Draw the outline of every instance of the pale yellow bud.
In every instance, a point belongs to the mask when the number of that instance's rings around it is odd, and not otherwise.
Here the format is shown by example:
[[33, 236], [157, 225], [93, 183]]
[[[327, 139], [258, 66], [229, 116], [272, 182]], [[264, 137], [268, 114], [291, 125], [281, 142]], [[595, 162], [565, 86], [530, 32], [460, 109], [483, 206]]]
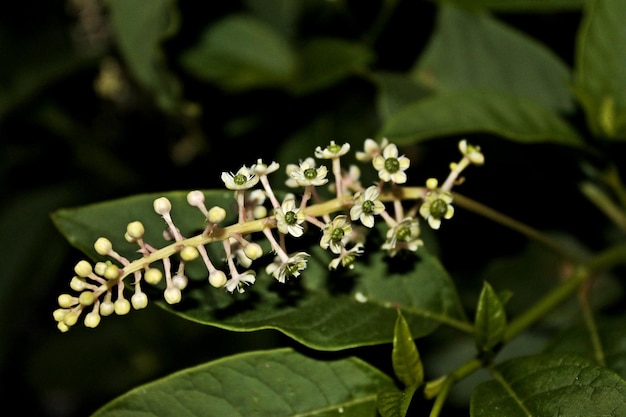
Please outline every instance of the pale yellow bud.
[[67, 313], [63, 318], [63, 323], [64, 323], [69, 327], [71, 327], [76, 324], [80, 315], [81, 310], [79, 309], [77, 310], [72, 310]]
[[71, 281], [70, 284], [70, 288], [71, 288], [75, 291], [79, 292], [85, 289], [86, 285], [86, 283], [85, 279], [78, 276], [74, 276]]
[[115, 265], [108, 265], [104, 271], [103, 276], [107, 279], [111, 280], [119, 278], [120, 274], [119, 266]]
[[219, 270], [215, 270], [209, 274], [209, 281], [212, 286], [216, 288], [219, 288], [225, 285], [227, 281], [227, 279], [226, 275], [223, 271]]
[[92, 311], [85, 316], [84, 323], [85, 326], [90, 328], [94, 328], [98, 326], [101, 320], [100, 316], [96, 311]]
[[58, 303], [61, 308], [69, 308], [77, 304], [77, 299], [71, 295], [69, 294], [62, 294], [58, 296]]
[[145, 230], [143, 224], [139, 221], [135, 221], [128, 224], [127, 227], [126, 233], [127, 239], [128, 241], [128, 237], [134, 241], [142, 238], [145, 232]]
[[163, 276], [162, 272], [159, 269], [155, 268], [149, 268], [144, 274], [144, 280], [148, 283], [154, 285], [158, 284], [161, 280]]
[[199, 256], [199, 253], [196, 247], [190, 246], [186, 246], [181, 250], [180, 254], [181, 258], [185, 261], [191, 261], [195, 259]]
[[131, 308], [131, 305], [129, 301], [123, 298], [115, 301], [114, 306], [114, 310], [117, 315], [124, 315], [128, 314]]
[[156, 199], [155, 198], [153, 205], [154, 211], [158, 214], [163, 215], [168, 214], [171, 210], [171, 204], [169, 200], [165, 197], [161, 197]]
[[108, 239], [104, 237], [101, 237], [96, 240], [94, 247], [97, 253], [101, 255], [106, 255], [112, 252], [112, 244], [109, 239]]
[[174, 287], [169, 287], [164, 291], [164, 295], [165, 301], [169, 304], [175, 304], [181, 301], [182, 297], [181, 291], [178, 288]]
[[210, 222], [214, 223], [218, 223], [222, 222], [225, 218], [226, 216], [226, 212], [224, 208], [217, 206], [215, 206], [210, 209], [209, 208], [207, 219]]
[[142, 292], [136, 292], [131, 298], [131, 302], [134, 309], [138, 310], [147, 307], [148, 303], [148, 298], [146, 294]]
[[435, 178], [429, 178], [428, 180], [427, 178], [426, 184], [427, 188], [431, 190], [436, 189], [438, 185], [438, 180]]
[[104, 276], [105, 271], [108, 266], [108, 264], [104, 262], [98, 262], [95, 264], [94, 271], [97, 275]]
[[53, 316], [54, 320], [58, 322], [62, 321], [65, 315], [66, 315], [69, 310], [64, 308], [54, 309]]
[[83, 306], [88, 306], [94, 303], [95, 297], [92, 291], [85, 291], [80, 294], [78, 301]]
[[74, 270], [79, 277], [86, 277], [92, 273], [92, 267], [91, 265], [88, 261], [84, 260], [80, 260], [76, 265], [74, 269]]
[[263, 255], [263, 251], [260, 245], [256, 243], [250, 243], [244, 248], [244, 252], [247, 257], [253, 260], [255, 260], [259, 258]]
[[103, 316], [108, 316], [112, 314], [115, 310], [115, 307], [113, 303], [109, 300], [105, 301], [100, 304], [100, 314]]

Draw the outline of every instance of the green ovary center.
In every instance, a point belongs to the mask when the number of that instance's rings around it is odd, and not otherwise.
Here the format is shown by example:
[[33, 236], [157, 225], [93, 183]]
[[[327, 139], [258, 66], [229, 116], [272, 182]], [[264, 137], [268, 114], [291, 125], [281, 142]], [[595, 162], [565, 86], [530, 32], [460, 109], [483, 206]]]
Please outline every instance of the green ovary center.
[[400, 164], [397, 158], [387, 158], [386, 160], [385, 158], [384, 166], [387, 171], [391, 173], [395, 173], [399, 171], [400, 167]]
[[430, 210], [431, 215], [435, 218], [439, 218], [443, 217], [446, 213], [448, 209], [448, 204], [442, 199], [436, 199], [431, 203]]
[[233, 177], [233, 180], [235, 184], [240, 186], [245, 184], [247, 181], [248, 180], [246, 176], [242, 174], [238, 174]]
[[317, 177], [317, 173], [316, 169], [312, 168], [307, 168], [309, 169], [305, 169], [303, 173], [304, 177], [309, 180], [315, 179]]
[[296, 215], [293, 211], [290, 211], [284, 214], [285, 221], [288, 225], [292, 225], [296, 224], [297, 220], [297, 216]]
[[362, 205], [362, 209], [365, 214], [371, 214], [374, 210], [374, 202], [373, 202], [370, 200], [365, 200]]
[[340, 242], [344, 236], [345, 233], [343, 229], [339, 228], [338, 229], [334, 229], [331, 233], [331, 240], [334, 242]]

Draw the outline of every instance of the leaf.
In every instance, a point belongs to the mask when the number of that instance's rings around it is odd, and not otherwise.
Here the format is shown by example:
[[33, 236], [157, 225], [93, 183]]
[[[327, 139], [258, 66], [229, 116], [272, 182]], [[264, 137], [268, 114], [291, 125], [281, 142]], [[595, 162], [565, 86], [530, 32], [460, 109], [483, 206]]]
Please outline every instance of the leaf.
[[138, 82], [148, 89], [155, 97], [158, 104], [165, 110], [173, 110], [179, 104], [180, 88], [178, 81], [167, 68], [164, 54], [161, 47], [162, 42], [178, 30], [179, 22], [178, 10], [173, 0], [159, 0], [146, 3], [141, 0], [107, 0], [106, 4], [110, 17], [117, 45], [125, 62]]
[[573, 98], [569, 88], [571, 76], [569, 68], [546, 46], [486, 13], [460, 9], [443, 2], [439, 8], [437, 24], [429, 43], [411, 72], [412, 78], [440, 91], [454, 91], [467, 89], [497, 92], [535, 101], [549, 109], [556, 111], [571, 111], [573, 107]]
[[407, 413], [412, 399], [417, 387], [416, 385], [406, 387], [404, 391], [392, 390], [382, 392], [378, 395], [376, 407], [382, 417], [404, 417]]
[[500, 12], [538, 13], [545, 12], [576, 11], [582, 8], [585, 0], [436, 0], [440, 3], [451, 3], [474, 8], [482, 8]]
[[423, 383], [424, 373], [419, 353], [416, 346], [407, 323], [399, 309], [398, 316], [394, 328], [394, 332], [392, 356], [392, 362], [395, 375], [405, 386], [418, 386]]
[[431, 94], [429, 90], [421, 84], [413, 80], [408, 75], [391, 72], [375, 72], [370, 75], [378, 90], [377, 99], [376, 97], [378, 113], [383, 120], [393, 114], [406, 105], [426, 97]]
[[475, 328], [475, 339], [477, 347], [480, 351], [489, 351], [499, 344], [502, 340], [507, 324], [506, 314], [502, 302], [489, 283], [485, 281], [480, 295], [477, 307], [474, 326]]
[[232, 14], [207, 27], [196, 45], [182, 53], [180, 58], [182, 66], [193, 75], [202, 80], [216, 83], [226, 90], [239, 91], [253, 88], [282, 86], [291, 81], [296, 72], [296, 56], [289, 43], [273, 28], [261, 20], [244, 14]]
[[365, 68], [374, 58], [373, 52], [363, 44], [336, 38], [314, 38], [303, 45], [300, 49], [300, 69], [290, 88], [298, 94], [308, 93], [325, 88], [356, 72]]
[[379, 391], [393, 387], [392, 381], [384, 374], [357, 358], [349, 358], [334, 360], [316, 360], [289, 349], [277, 349], [239, 354], [174, 373], [164, 378], [136, 388], [99, 409], [92, 417], [131, 415], [171, 417], [194, 416], [294, 416], [376, 416], [376, 396]]
[[493, 93], [474, 91], [466, 92], [443, 93], [409, 104], [388, 118], [383, 124], [380, 135], [400, 145], [412, 144], [440, 136], [469, 134], [470, 133], [490, 133], [512, 140], [524, 143], [548, 142], [572, 146], [583, 146], [582, 139], [571, 126], [555, 113], [537, 103], [516, 97]]
[[596, 135], [610, 139], [626, 140], [626, 80], [622, 74], [626, 65], [626, 27], [623, 23], [626, 19], [626, 3], [621, 1], [599, 1], [595, 0], [586, 2], [576, 44], [576, 61], [574, 75], [574, 88], [584, 108], [589, 126]]
[[496, 366], [492, 373], [494, 380], [482, 383], [474, 390], [470, 404], [470, 416], [475, 417], [500, 416], [514, 417], [543, 416], [623, 416], [626, 412], [626, 381], [613, 372], [598, 366], [580, 356], [564, 354], [541, 354], [512, 359]]
[[[602, 352], [606, 366], [626, 379], [626, 316], [621, 315], [613, 317], [598, 317], [596, 321]], [[552, 339], [545, 348], [545, 351], [551, 353], [574, 353], [586, 357], [591, 360], [595, 359], [594, 351], [588, 331], [584, 324], [579, 323], [569, 327]]]
[[[206, 283], [208, 272], [199, 259], [191, 263], [186, 273], [192, 283], [183, 293], [183, 302], [173, 308], [159, 302], [162, 307], [189, 320], [233, 331], [252, 331], [264, 329], [276, 329], [304, 344], [317, 349], [332, 350], [392, 342], [389, 328], [397, 317], [396, 308], [401, 307], [414, 337], [422, 337], [432, 332], [442, 323], [468, 330], [471, 326], [467, 323], [453, 282], [436, 258], [421, 247], [419, 256], [407, 270], [391, 270], [385, 259], [385, 252], [375, 250], [346, 276], [329, 276], [327, 253], [313, 243], [314, 255], [300, 278], [280, 284], [263, 271], [259, 271], [256, 283], [243, 294], [229, 294], [223, 289], [215, 289]], [[154, 198], [165, 196], [171, 201], [174, 222], [184, 236], [190, 237], [204, 230], [204, 215], [186, 203], [186, 191], [146, 194], [80, 207], [59, 210], [52, 215], [53, 222], [71, 244], [95, 260], [101, 260], [92, 247], [97, 237], [109, 237], [116, 252], [132, 260], [138, 257], [136, 244], [130, 244], [123, 237], [129, 222], [141, 219], [145, 229], [145, 241], [157, 249], [169, 244], [162, 235], [166, 223], [152, 209]], [[230, 224], [236, 211], [232, 192], [212, 190], [205, 192], [205, 204], [209, 207], [216, 205], [226, 208], [231, 215], [223, 224]], [[221, 243], [208, 244], [209, 254], [218, 267], [223, 267]], [[272, 255], [268, 255], [269, 259], [263, 258], [254, 263], [261, 268], [271, 261]]]

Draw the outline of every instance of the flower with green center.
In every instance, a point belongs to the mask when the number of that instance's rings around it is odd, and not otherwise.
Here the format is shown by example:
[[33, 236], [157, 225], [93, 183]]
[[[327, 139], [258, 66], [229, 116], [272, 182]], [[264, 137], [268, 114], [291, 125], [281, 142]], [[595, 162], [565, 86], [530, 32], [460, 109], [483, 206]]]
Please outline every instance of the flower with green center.
[[346, 154], [350, 149], [350, 144], [346, 143], [342, 145], [337, 145], [334, 141], [330, 141], [330, 145], [323, 149], [319, 145], [315, 150], [315, 157], [322, 159], [332, 159], [337, 158]]
[[330, 249], [333, 253], [340, 254], [346, 243], [350, 240], [350, 236], [352, 232], [352, 226], [346, 215], [338, 215], [329, 223], [323, 228], [323, 235], [320, 242], [320, 246], [324, 249]]
[[289, 234], [295, 237], [299, 237], [303, 235], [303, 228], [302, 224], [305, 220], [305, 213], [297, 207], [294, 198], [286, 198], [283, 202], [280, 208], [276, 210], [275, 217], [277, 224], [277, 229], [284, 234]]
[[372, 139], [369, 138], [364, 141], [364, 151], [358, 151], [354, 154], [357, 160], [365, 162], [373, 160], [374, 158], [382, 153], [384, 149], [389, 143], [387, 138], [382, 138], [380, 145]]
[[293, 255], [283, 262], [280, 257], [277, 256], [273, 262], [266, 267], [266, 272], [274, 277], [278, 281], [281, 283], [285, 282], [288, 277], [298, 277], [305, 268], [306, 270], [307, 262], [307, 258], [309, 254], [305, 252], [298, 252]]
[[364, 245], [362, 243], [358, 243], [348, 250], [344, 249], [338, 257], [331, 260], [328, 267], [330, 269], [337, 269], [340, 265], [349, 269], [354, 269], [354, 262], [357, 256], [359, 256], [363, 253], [364, 249]]
[[427, 193], [419, 210], [420, 215], [428, 221], [430, 227], [434, 229], [439, 229], [442, 219], [450, 219], [454, 214], [454, 208], [451, 204], [453, 200], [452, 195], [448, 192], [442, 191], [437, 189], [433, 189]]
[[380, 195], [376, 186], [370, 186], [363, 192], [360, 191], [355, 194], [353, 199], [354, 203], [350, 210], [350, 217], [352, 221], [359, 219], [363, 225], [370, 228], [374, 226], [374, 215], [378, 215], [384, 211], [385, 207], [383, 203], [376, 198]]
[[387, 250], [390, 257], [394, 257], [399, 251], [404, 249], [412, 251], [416, 251], [419, 246], [423, 245], [423, 241], [419, 239], [420, 231], [418, 220], [410, 217], [404, 219], [389, 230], [386, 235], [386, 240], [382, 247], [383, 250]]
[[299, 164], [299, 167], [288, 172], [290, 176], [299, 186], [318, 186], [326, 184], [328, 182], [327, 175], [327, 168], [323, 166], [316, 168], [314, 163], [312, 163], [307, 159]]
[[258, 183], [259, 177], [249, 168], [244, 166], [238, 170], [236, 174], [226, 172], [222, 172], [221, 179], [225, 184], [228, 189], [233, 190], [245, 190], [251, 188]]
[[278, 169], [280, 165], [276, 162], [272, 162], [268, 165], [264, 163], [263, 163], [262, 159], [258, 159], [256, 164], [252, 164], [251, 170], [255, 172], [258, 175], [267, 175], [278, 170]]
[[482, 165], [484, 162], [484, 156], [481, 152], [479, 146], [475, 146], [468, 143], [466, 139], [464, 139], [459, 142], [459, 149], [464, 156], [466, 158], [472, 163], [476, 165]]
[[391, 181], [397, 184], [401, 184], [407, 182], [407, 176], [404, 171], [410, 167], [410, 160], [404, 156], [399, 156], [398, 150], [396, 144], [390, 144], [383, 149], [382, 155], [377, 155], [372, 161], [374, 167], [378, 172], [379, 178], [384, 181], [387, 182]]

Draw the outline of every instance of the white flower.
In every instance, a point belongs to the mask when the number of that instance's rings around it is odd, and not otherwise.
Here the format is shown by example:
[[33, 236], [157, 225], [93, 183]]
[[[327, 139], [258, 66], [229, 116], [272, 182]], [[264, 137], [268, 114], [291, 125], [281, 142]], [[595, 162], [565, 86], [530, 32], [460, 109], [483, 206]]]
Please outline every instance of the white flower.
[[382, 155], [377, 155], [373, 160], [373, 166], [378, 172], [379, 178], [386, 182], [392, 181], [397, 184], [401, 184], [406, 182], [407, 176], [404, 171], [410, 167], [410, 160], [404, 156], [398, 156], [398, 150], [396, 144], [390, 144], [384, 148]]
[[348, 250], [344, 249], [340, 255], [336, 258], [332, 259], [329, 264], [329, 269], [336, 269], [340, 265], [347, 268], [352, 269], [354, 268], [354, 262], [357, 256], [359, 256], [363, 253], [364, 249], [364, 244], [358, 243]]
[[258, 159], [256, 164], [253, 164], [251, 168], [256, 174], [261, 175], [267, 175], [271, 173], [276, 171], [279, 167], [279, 164], [276, 162], [271, 162], [270, 165], [264, 164], [262, 161], [262, 159]]
[[394, 257], [401, 249], [407, 249], [411, 251], [415, 251], [424, 243], [419, 238], [420, 230], [418, 220], [410, 217], [404, 219], [395, 226], [388, 230], [385, 243], [382, 246], [383, 249], [388, 251], [389, 256]]
[[299, 186], [318, 186], [326, 184], [328, 182], [327, 175], [327, 169], [324, 165], [317, 168], [307, 159], [299, 164], [298, 169], [290, 170], [289, 173], [290, 177], [296, 181]]
[[346, 215], [338, 215], [329, 223], [323, 228], [323, 235], [320, 242], [320, 246], [324, 249], [330, 249], [333, 253], [340, 254], [345, 245], [349, 241], [352, 231], [352, 227]]
[[454, 213], [454, 208], [451, 204], [453, 200], [452, 195], [448, 192], [433, 189], [427, 193], [419, 210], [420, 215], [427, 220], [431, 228], [435, 229], [439, 229], [442, 219], [450, 219]]
[[389, 143], [387, 138], [382, 138], [380, 145], [372, 139], [369, 138], [364, 141], [364, 151], [358, 151], [354, 154], [357, 160], [365, 162], [373, 160], [377, 156], [381, 154], [384, 149]]
[[275, 216], [277, 224], [277, 229], [284, 234], [289, 234], [295, 237], [299, 237], [303, 235], [303, 228], [302, 224], [305, 220], [305, 213], [297, 207], [294, 198], [286, 198], [283, 202], [280, 208], [276, 210]]
[[350, 144], [346, 143], [342, 145], [337, 145], [334, 141], [330, 141], [330, 145], [323, 149], [319, 145], [315, 150], [315, 157], [322, 159], [334, 159], [346, 154], [350, 149]]
[[266, 268], [266, 272], [271, 275], [280, 282], [284, 283], [288, 277], [298, 277], [303, 270], [306, 269], [307, 263], [306, 257], [311, 256], [305, 252], [298, 252], [290, 257], [284, 262], [278, 257], [275, 258], [274, 262], [270, 263]]
[[240, 294], [241, 293], [245, 292], [245, 285], [254, 284], [255, 280], [256, 282], [255, 272], [250, 270], [243, 273], [235, 275], [228, 280], [225, 285], [226, 290], [232, 293], [236, 288]]
[[236, 174], [226, 172], [222, 172], [221, 179], [225, 184], [228, 189], [235, 190], [243, 190], [251, 188], [258, 183], [259, 177], [249, 168], [244, 166], [238, 170]]
[[350, 210], [350, 216], [352, 221], [359, 219], [363, 225], [370, 228], [374, 226], [374, 215], [378, 215], [386, 209], [383, 203], [377, 199], [379, 194], [378, 190], [376, 186], [370, 186], [363, 192], [357, 192], [354, 196], [354, 204]]
[[484, 155], [480, 151], [480, 147], [468, 144], [466, 139], [464, 139], [459, 142], [459, 149], [464, 156], [472, 163], [476, 165], [482, 165], [484, 162]]

